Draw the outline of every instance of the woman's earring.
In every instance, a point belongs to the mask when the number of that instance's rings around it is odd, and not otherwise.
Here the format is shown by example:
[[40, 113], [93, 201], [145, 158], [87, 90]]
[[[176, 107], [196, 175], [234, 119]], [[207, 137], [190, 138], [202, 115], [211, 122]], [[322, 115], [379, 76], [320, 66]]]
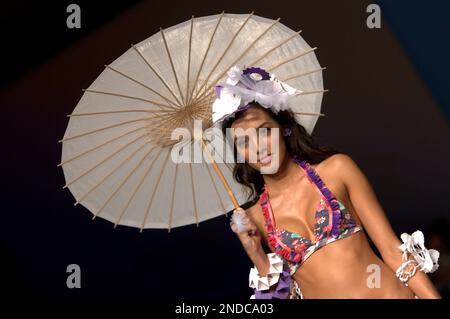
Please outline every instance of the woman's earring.
[[285, 127], [283, 130], [283, 136], [290, 136], [292, 133], [292, 131], [290, 127]]

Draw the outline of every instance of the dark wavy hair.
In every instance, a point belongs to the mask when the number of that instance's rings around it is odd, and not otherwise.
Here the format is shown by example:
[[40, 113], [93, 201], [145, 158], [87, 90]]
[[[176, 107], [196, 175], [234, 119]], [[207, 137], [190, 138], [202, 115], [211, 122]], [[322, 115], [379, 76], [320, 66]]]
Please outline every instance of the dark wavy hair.
[[[282, 132], [284, 128], [290, 127], [292, 133], [288, 136], [282, 136], [284, 140], [288, 154], [292, 157], [296, 156], [297, 158], [306, 160], [312, 164], [316, 164], [335, 154], [340, 153], [337, 149], [329, 146], [318, 146], [311, 135], [307, 132], [305, 128], [295, 120], [294, 113], [290, 110], [283, 110], [275, 114], [272, 110], [262, 107], [257, 103], [252, 103], [260, 107], [272, 117], [280, 126]], [[246, 186], [251, 189], [248, 199], [250, 201], [256, 200], [259, 196], [264, 185], [264, 181], [260, 172], [252, 167], [247, 162], [239, 163], [237, 160], [237, 154], [236, 147], [234, 147], [234, 156], [235, 162], [233, 170], [233, 177], [237, 182]], [[246, 110], [235, 112], [235, 116], [227, 118], [223, 123], [222, 130], [223, 134], [226, 134], [226, 129], [231, 127], [232, 123], [242, 115]]]

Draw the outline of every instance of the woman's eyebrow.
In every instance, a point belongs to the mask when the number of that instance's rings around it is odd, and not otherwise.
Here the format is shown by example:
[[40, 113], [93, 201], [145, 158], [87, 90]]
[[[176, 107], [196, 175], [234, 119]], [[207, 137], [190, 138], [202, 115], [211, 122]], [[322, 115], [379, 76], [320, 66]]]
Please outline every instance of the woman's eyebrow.
[[258, 129], [267, 124], [271, 125], [270, 124], [270, 123], [266, 121], [264, 122], [257, 127], [257, 129]]
[[[268, 124], [270, 125], [270, 123], [266, 121], [264, 122], [257, 127], [256, 129], [258, 129]], [[234, 142], [236, 142], [237, 138], [235, 134], [234, 138]]]

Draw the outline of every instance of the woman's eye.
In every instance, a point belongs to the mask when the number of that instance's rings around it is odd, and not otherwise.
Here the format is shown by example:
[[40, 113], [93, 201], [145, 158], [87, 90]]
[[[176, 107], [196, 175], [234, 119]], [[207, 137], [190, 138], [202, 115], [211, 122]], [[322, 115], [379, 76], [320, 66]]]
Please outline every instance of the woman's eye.
[[246, 147], [248, 146], [248, 142], [246, 138], [238, 138], [236, 143], [238, 147]]
[[271, 128], [269, 127], [263, 127], [265, 128], [260, 128], [259, 131], [260, 134], [267, 134], [267, 135], [271, 134]]

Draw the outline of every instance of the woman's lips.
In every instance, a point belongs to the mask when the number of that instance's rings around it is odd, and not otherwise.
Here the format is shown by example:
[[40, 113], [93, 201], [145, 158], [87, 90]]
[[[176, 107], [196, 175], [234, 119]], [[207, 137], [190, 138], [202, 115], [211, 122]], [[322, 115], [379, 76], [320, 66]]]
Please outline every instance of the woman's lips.
[[259, 158], [259, 162], [263, 164], [265, 164], [271, 161], [272, 155], [271, 153], [264, 155]]

